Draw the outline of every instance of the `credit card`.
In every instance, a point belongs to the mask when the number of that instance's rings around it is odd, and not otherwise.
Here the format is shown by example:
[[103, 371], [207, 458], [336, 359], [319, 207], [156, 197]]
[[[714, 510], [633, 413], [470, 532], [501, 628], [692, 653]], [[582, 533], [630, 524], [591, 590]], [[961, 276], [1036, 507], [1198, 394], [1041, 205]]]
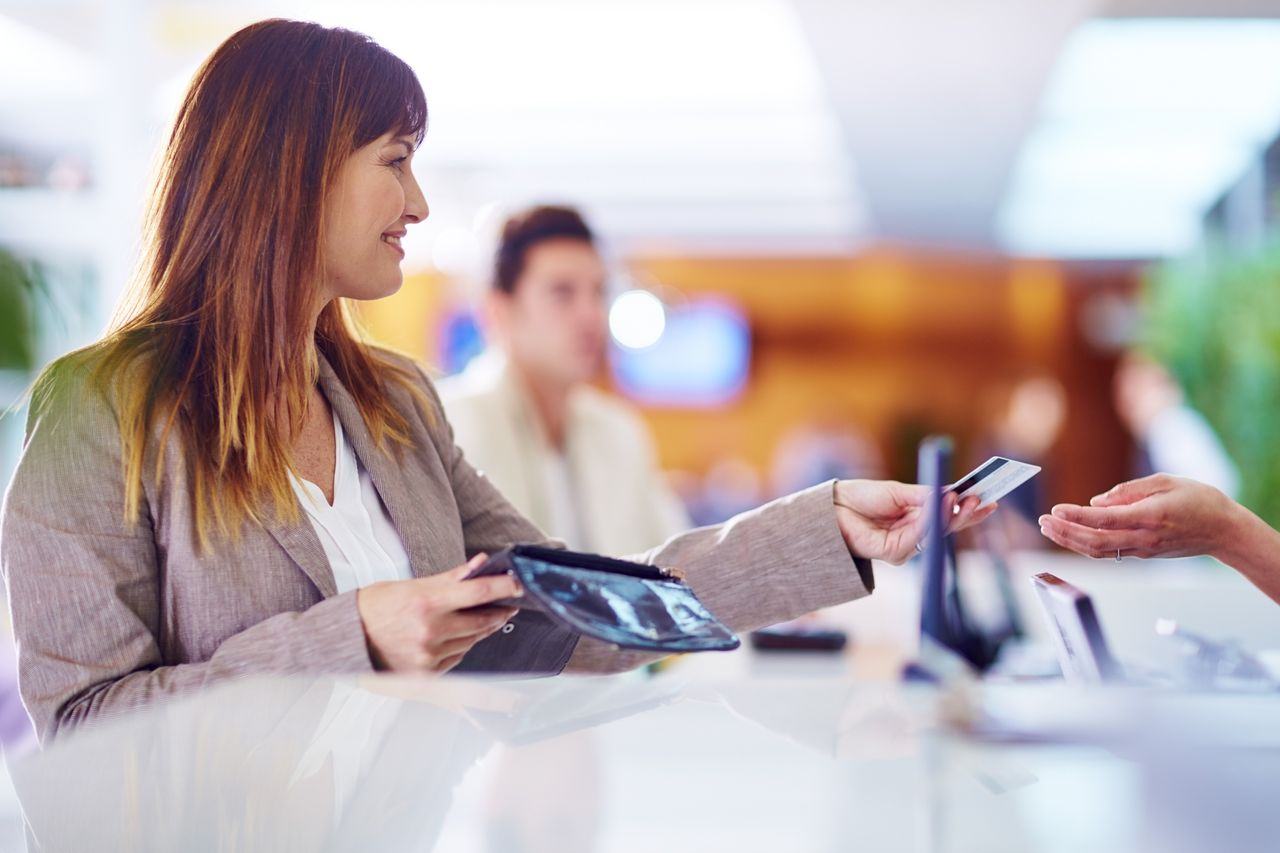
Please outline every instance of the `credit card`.
[[996, 456], [987, 461], [958, 481], [947, 487], [947, 491], [955, 491], [960, 499], [973, 495], [979, 495], [981, 508], [1002, 498], [1040, 472], [1041, 467], [1010, 459]]

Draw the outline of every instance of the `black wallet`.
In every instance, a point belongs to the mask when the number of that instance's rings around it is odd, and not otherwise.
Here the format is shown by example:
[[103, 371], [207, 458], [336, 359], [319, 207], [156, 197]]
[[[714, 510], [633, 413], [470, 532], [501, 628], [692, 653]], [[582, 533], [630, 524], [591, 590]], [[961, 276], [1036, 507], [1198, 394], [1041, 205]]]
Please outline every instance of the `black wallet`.
[[527, 545], [515, 545], [500, 551], [470, 573], [468, 577], [511, 573], [523, 584], [524, 597], [498, 603], [542, 611], [572, 630], [624, 648], [669, 653], [730, 650], [741, 645], [737, 636], [709, 612], [677, 571], [589, 554]]

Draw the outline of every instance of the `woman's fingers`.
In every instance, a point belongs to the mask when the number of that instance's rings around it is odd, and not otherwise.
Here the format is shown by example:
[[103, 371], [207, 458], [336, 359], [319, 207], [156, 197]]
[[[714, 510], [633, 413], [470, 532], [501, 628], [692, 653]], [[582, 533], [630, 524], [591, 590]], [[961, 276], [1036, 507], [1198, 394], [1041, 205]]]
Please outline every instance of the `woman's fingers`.
[[1070, 504], [1060, 504], [1053, 507], [1051, 513], [1053, 517], [1087, 527], [1102, 530], [1142, 529], [1154, 526], [1147, 511], [1143, 508], [1135, 505], [1119, 505], [1103, 507], [1094, 506], [1086, 507]]
[[442, 641], [428, 650], [432, 657], [437, 661], [450, 657], [456, 654], [464, 654], [477, 644], [500, 629], [506, 620], [502, 620], [491, 626], [486, 628], [480, 633], [456, 637], [447, 641]]
[[1157, 474], [1118, 484], [1108, 491], [1091, 499], [1090, 505], [1096, 507], [1109, 507], [1132, 504], [1158, 493], [1169, 490], [1171, 479], [1168, 475]]
[[476, 611], [452, 613], [438, 618], [426, 633], [421, 651], [421, 668], [429, 671], [442, 672], [452, 668], [473, 647], [502, 628], [518, 611], [513, 608], [500, 608], [494, 607]]
[[956, 532], [980, 523], [996, 511], [999, 503], [993, 503], [980, 508], [981, 500], [977, 495], [970, 495], [958, 504], [958, 512], [952, 511], [947, 529], [948, 533]]
[[465, 565], [431, 577], [372, 584], [357, 591], [357, 607], [369, 645], [371, 661], [379, 668], [406, 671], [444, 671], [453, 665], [474, 645], [500, 629], [518, 612], [518, 608], [495, 604], [500, 601], [519, 598], [524, 593], [517, 579], [507, 574], [469, 578], [468, 574], [483, 563], [485, 555], [478, 555]]
[[1150, 531], [1138, 529], [1122, 529], [1102, 530], [1075, 523], [1055, 516], [1047, 515], [1040, 518], [1041, 530], [1044, 535], [1062, 547], [1093, 558], [1104, 558], [1113, 557], [1117, 551], [1132, 556], [1147, 556], [1153, 549], [1153, 537]]
[[973, 511], [965, 525], [967, 527], [976, 525], [984, 521], [998, 510], [1000, 504], [997, 502]]
[[[943, 518], [947, 520], [945, 531], [948, 535], [982, 522], [998, 509], [996, 502], [980, 508], [981, 500], [978, 496], [971, 495], [961, 500], [953, 493], [948, 493], [943, 496], [942, 511]], [[910, 529], [904, 538], [907, 544], [903, 552], [889, 555], [898, 562], [905, 560], [921, 547], [928, 530], [928, 513], [918, 511], [913, 518]]]
[[923, 506], [927, 500], [932, 491], [929, 486], [918, 484], [903, 483], [889, 480], [888, 485], [891, 489], [895, 499], [902, 506]]
[[480, 567], [487, 560], [488, 556], [485, 552], [480, 552], [475, 555], [465, 563], [456, 567], [445, 574], [446, 576], [456, 580], [463, 580], [472, 571]]
[[[523, 595], [523, 590], [519, 582], [514, 576], [507, 574], [477, 577], [468, 580], [458, 579], [456, 575], [448, 577], [443, 589], [432, 590], [441, 610], [462, 610], [506, 599], [517, 598]], [[422, 584], [437, 587], [441, 584], [436, 577], [421, 579]]]
[[451, 613], [440, 618], [438, 631], [433, 633], [440, 643], [486, 636], [499, 629], [518, 613], [518, 609], [507, 607], [486, 607], [478, 610]]
[[[1104, 536], [1100, 531], [1050, 516], [1042, 516], [1040, 520], [1042, 533], [1060, 546], [1089, 557], [1100, 558], [1108, 549]], [[1115, 549], [1110, 547], [1110, 553], [1114, 554]]]
[[440, 673], [448, 672], [454, 668], [462, 661], [465, 656], [465, 651], [451, 656], [442, 660], [437, 666], [434, 671]]

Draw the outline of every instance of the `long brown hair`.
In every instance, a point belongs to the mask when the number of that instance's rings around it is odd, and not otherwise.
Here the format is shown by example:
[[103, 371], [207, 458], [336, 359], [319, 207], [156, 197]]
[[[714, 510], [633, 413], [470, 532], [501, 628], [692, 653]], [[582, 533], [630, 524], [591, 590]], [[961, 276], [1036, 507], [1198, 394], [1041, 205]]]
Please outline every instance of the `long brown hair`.
[[[112, 383], [122, 435], [127, 522], [138, 518], [147, 437], [161, 424], [161, 449], [176, 425], [181, 436], [193, 502], [198, 546], [208, 548], [213, 530], [235, 538], [246, 519], [260, 522], [273, 504], [283, 518], [296, 521], [300, 512], [289, 482], [292, 439], [300, 427], [319, 371], [315, 351], [322, 353], [353, 397], [379, 448], [410, 444], [410, 424], [390, 401], [389, 382], [413, 392], [424, 414], [429, 411], [416, 377], [362, 341], [345, 302], [331, 301], [320, 314], [313, 343], [308, 339], [323, 268], [324, 201], [341, 165], [356, 149], [391, 131], [421, 141], [428, 120], [424, 92], [410, 67], [362, 34], [310, 23], [273, 19], [247, 26], [223, 42], [198, 70], [178, 113], [160, 169], [148, 219], [144, 261], [129, 304], [104, 342], [106, 354], [94, 373]], [[163, 449], [156, 461], [157, 478], [163, 468]]]

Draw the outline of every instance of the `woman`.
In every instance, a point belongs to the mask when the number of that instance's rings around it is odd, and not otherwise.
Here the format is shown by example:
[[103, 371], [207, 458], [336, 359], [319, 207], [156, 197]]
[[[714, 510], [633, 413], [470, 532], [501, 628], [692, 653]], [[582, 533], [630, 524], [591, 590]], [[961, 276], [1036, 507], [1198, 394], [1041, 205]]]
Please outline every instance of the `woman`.
[[1133, 556], [1144, 558], [1208, 555], [1236, 569], [1268, 596], [1280, 604], [1280, 533], [1215, 487], [1190, 479], [1159, 474], [1117, 485], [1105, 493], [1092, 498], [1089, 507], [1062, 503], [1040, 518], [1041, 532], [1049, 539], [1066, 548], [1094, 558]]
[[[53, 364], [35, 385], [25, 451], [5, 501], [0, 549], [19, 652], [19, 689], [42, 741], [69, 727], [240, 675], [263, 672], [474, 671], [541, 673], [618, 670], [644, 660], [571, 634], [537, 613], [466, 609], [520, 594], [511, 578], [462, 579], [487, 551], [544, 539], [458, 452], [431, 383], [411, 361], [361, 342], [348, 319], [347, 300], [380, 298], [401, 287], [399, 239], [429, 211], [410, 168], [427, 121], [422, 89], [406, 64], [358, 33], [273, 19], [240, 30], [214, 52], [195, 77], [172, 131], [149, 225], [148, 258], [132, 309], [104, 340]], [[714, 527], [681, 535], [638, 558], [683, 568], [711, 611], [741, 631], [869, 593], [874, 584], [869, 559], [905, 560], [922, 531], [923, 488], [852, 480], [813, 488]], [[955, 528], [983, 518], [972, 502], [955, 508]]]

